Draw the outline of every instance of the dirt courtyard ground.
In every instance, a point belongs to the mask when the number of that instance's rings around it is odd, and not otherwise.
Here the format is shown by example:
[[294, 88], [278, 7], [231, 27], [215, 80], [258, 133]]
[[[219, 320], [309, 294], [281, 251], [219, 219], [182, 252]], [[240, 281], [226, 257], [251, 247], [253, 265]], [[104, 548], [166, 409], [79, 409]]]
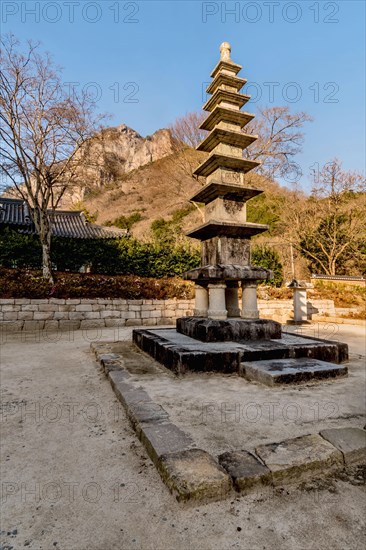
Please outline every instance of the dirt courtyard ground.
[[[181, 505], [171, 496], [129, 425], [109, 383], [98, 367], [90, 351], [90, 341], [130, 339], [132, 329], [103, 329], [103, 331], [81, 331], [44, 334], [4, 335], [0, 353], [2, 410], [1, 423], [1, 550], [29, 548], [33, 550], [119, 550], [142, 549], [168, 550], [205, 549], [360, 550], [364, 548], [366, 506], [365, 491], [359, 478], [341, 479], [306, 485], [303, 489], [273, 490], [200, 506]], [[364, 426], [364, 390], [365, 328], [360, 326], [344, 325], [335, 326], [311, 325], [303, 333], [326, 338], [335, 338], [349, 343], [351, 355], [349, 378], [301, 388], [274, 389], [248, 383], [235, 377], [191, 376], [179, 381], [163, 371], [157, 379], [148, 374], [136, 376], [152, 396], [166, 407], [174, 422], [193, 434], [202, 446], [215, 454], [236, 446], [250, 449], [259, 442], [278, 440], [304, 433], [313, 433], [326, 426]]]

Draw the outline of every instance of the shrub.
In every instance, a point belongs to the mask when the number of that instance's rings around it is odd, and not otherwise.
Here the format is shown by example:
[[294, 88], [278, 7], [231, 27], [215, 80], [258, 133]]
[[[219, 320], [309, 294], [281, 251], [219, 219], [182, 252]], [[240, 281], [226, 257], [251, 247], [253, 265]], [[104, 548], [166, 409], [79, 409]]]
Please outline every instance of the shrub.
[[52, 285], [43, 279], [41, 271], [0, 268], [0, 298], [48, 298], [52, 297], [59, 298], [112, 298], [135, 299], [168, 299], [172, 298], [183, 299], [192, 299], [194, 294], [194, 284], [175, 278], [165, 278], [157, 279], [132, 276], [114, 276], [74, 273], [55, 273], [55, 284]]
[[154, 241], [162, 245], [175, 246], [182, 242], [183, 236], [182, 223], [185, 217], [189, 215], [195, 208], [191, 203], [176, 210], [172, 215], [172, 219], [168, 220], [164, 218], [158, 218], [151, 223], [151, 231]]
[[[53, 238], [51, 248], [52, 261], [58, 271], [64, 271], [79, 272], [83, 266], [88, 266], [92, 273], [111, 275], [120, 274], [159, 278], [179, 276], [184, 272], [198, 266], [200, 261], [199, 251], [185, 244], [175, 246], [156, 242], [150, 243], [144, 243], [134, 239], [124, 237], [120, 239], [87, 239]], [[7, 229], [0, 233], [0, 265], [5, 267], [34, 269], [41, 268], [41, 249], [37, 236], [21, 234], [14, 230]]]
[[22, 234], [8, 228], [5, 228], [0, 231], [0, 265], [10, 268], [39, 268], [42, 263], [42, 252], [40, 242], [38, 238], [32, 235]]
[[113, 220], [107, 221], [105, 225], [108, 226], [113, 226], [130, 231], [134, 224], [142, 220], [142, 216], [140, 212], [134, 212], [129, 216], [125, 216], [123, 215]]
[[266, 283], [274, 286], [279, 287], [283, 284], [283, 267], [278, 254], [274, 249], [268, 246], [264, 245], [257, 245], [252, 248], [251, 255], [251, 263], [254, 265], [266, 268], [272, 270], [274, 274], [274, 278]]

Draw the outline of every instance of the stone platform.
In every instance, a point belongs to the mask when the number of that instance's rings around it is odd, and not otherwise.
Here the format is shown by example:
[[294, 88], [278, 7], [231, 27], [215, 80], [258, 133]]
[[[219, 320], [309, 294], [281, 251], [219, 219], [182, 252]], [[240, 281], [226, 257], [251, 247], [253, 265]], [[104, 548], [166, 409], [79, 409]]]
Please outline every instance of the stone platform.
[[247, 362], [241, 364], [241, 373], [247, 380], [257, 381], [269, 386], [274, 386], [280, 384], [288, 384], [302, 382], [308, 382], [317, 379], [319, 380], [333, 378], [341, 376], [346, 376], [348, 372], [347, 366], [341, 365], [306, 357], [302, 358], [258, 361]]
[[249, 320], [237, 318], [232, 318], [225, 320], [217, 320], [205, 318], [193, 317], [177, 318], [177, 332], [192, 338], [205, 342], [224, 342], [229, 341], [236, 342], [244, 340], [258, 340], [281, 339], [281, 324], [272, 320], [261, 319]]
[[137, 329], [133, 330], [133, 342], [141, 349], [167, 368], [179, 375], [190, 371], [205, 372], [242, 373], [241, 364], [246, 362], [285, 359], [309, 358], [338, 364], [348, 360], [348, 346], [342, 343], [284, 333], [281, 339], [255, 340], [243, 340], [236, 342], [204, 342], [196, 340], [178, 332], [174, 329]]

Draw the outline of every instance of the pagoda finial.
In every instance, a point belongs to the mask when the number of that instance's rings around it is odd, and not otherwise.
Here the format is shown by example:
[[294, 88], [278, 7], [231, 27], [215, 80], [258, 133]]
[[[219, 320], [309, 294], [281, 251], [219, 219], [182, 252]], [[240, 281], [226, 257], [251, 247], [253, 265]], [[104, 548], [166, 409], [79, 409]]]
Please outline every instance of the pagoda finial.
[[229, 42], [223, 42], [220, 46], [221, 61], [231, 61], [230, 55], [231, 53], [231, 46]]

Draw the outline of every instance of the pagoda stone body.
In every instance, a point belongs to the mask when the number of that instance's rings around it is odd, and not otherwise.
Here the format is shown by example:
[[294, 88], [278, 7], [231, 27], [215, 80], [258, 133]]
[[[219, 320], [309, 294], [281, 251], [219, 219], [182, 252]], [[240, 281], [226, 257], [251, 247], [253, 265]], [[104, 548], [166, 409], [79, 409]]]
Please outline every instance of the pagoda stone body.
[[[242, 67], [230, 59], [231, 47], [226, 41], [220, 47], [221, 59], [210, 75], [213, 79], [206, 91], [212, 95], [202, 108], [210, 113], [199, 128], [210, 131], [197, 149], [209, 153], [207, 159], [195, 170], [194, 175], [206, 177], [206, 185], [192, 197], [192, 201], [205, 204], [205, 219], [204, 224], [189, 232], [188, 236], [201, 240], [201, 267], [185, 273], [184, 278], [195, 282], [195, 316], [177, 320], [177, 330], [192, 337], [207, 340], [207, 331], [210, 326], [211, 338], [217, 341], [281, 337], [278, 322], [260, 320], [257, 304], [257, 281], [272, 279], [272, 271], [250, 265], [250, 238], [267, 230], [268, 226], [246, 222], [246, 202], [261, 193], [261, 190], [245, 186], [245, 175], [261, 163], [243, 158], [243, 150], [256, 140], [257, 136], [244, 133], [242, 129], [253, 119], [254, 115], [240, 110], [251, 97], [239, 92], [247, 81], [237, 75]], [[239, 305], [238, 286], [242, 286], [242, 299]], [[235, 319], [235, 323], [221, 322]], [[215, 324], [206, 320], [217, 320]]]

